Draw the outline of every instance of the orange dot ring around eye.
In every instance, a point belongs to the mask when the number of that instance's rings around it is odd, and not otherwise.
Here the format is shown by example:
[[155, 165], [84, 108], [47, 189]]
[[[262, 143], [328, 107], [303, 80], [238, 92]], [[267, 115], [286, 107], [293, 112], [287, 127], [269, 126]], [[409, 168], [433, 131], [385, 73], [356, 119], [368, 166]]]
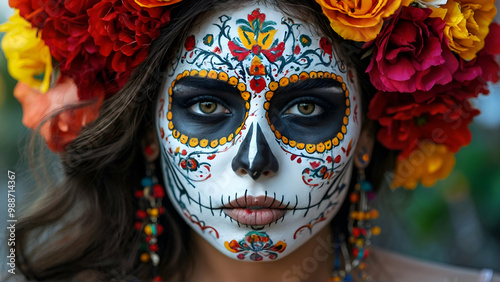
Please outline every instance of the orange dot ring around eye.
[[[266, 111], [265, 115], [270, 128], [278, 140], [279, 140], [285, 145], [296, 148], [300, 150], [305, 150], [309, 153], [322, 153], [331, 149], [339, 145], [347, 132], [347, 125], [349, 124], [350, 108], [350, 94], [345, 83], [342, 78], [342, 77], [334, 73], [318, 71], [305, 72], [305, 71], [298, 75], [294, 74], [289, 77], [283, 77], [277, 83], [276, 81], [269, 83], [269, 91], [267, 91], [265, 95], [266, 101], [263, 106]], [[304, 144], [291, 139], [276, 130], [275, 126], [272, 123], [269, 116], [269, 109], [275, 92], [279, 87], [283, 87], [301, 80], [312, 79], [316, 78], [328, 78], [336, 80], [340, 83], [345, 96], [345, 104], [346, 108], [340, 131], [336, 134], [334, 138], [315, 144], [310, 143]]]
[[173, 87], [175, 86], [176, 82], [184, 77], [192, 76], [193, 77], [206, 77], [206, 78], [219, 80], [229, 84], [238, 90], [241, 96], [245, 101], [246, 113], [242, 125], [244, 125], [249, 115], [250, 102], [251, 96], [250, 92], [248, 92], [244, 83], [239, 83], [237, 76], [229, 76], [225, 71], [209, 70], [203, 69], [201, 70], [186, 70], [176, 76], [176, 78], [172, 82], [168, 90], [169, 98], [169, 102], [167, 115], [168, 123], [168, 127], [171, 131], [173, 137], [183, 144], [185, 144], [191, 147], [198, 147], [205, 148], [209, 147], [214, 148], [218, 146], [224, 145], [228, 142], [231, 142], [234, 138], [241, 130], [243, 126], [240, 126], [233, 132], [227, 136], [212, 140], [202, 139], [187, 136], [176, 129], [173, 122], [174, 116], [171, 110], [172, 104]]

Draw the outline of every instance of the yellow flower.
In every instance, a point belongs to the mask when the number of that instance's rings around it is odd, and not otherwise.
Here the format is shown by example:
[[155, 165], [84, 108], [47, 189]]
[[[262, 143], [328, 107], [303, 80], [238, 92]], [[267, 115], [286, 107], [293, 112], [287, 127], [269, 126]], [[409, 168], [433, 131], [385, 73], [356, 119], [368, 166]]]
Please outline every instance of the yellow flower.
[[[9, 21], [0, 26], [0, 32], [6, 32], [1, 45], [8, 62], [8, 69], [11, 76], [17, 80], [25, 83], [32, 87], [36, 88], [44, 93], [48, 90], [50, 83], [50, 79], [52, 72], [52, 59], [49, 48], [47, 47], [35, 28], [32, 28], [31, 24], [19, 15], [19, 11], [17, 9]], [[43, 81], [41, 81], [35, 77], [44, 73]]]
[[382, 27], [384, 19], [394, 14], [394, 12], [402, 6], [407, 6], [414, 0], [325, 0], [316, 0], [321, 6], [324, 13], [330, 21], [331, 26], [333, 30], [345, 39], [364, 42], [370, 41], [376, 38]]
[[496, 13], [495, 0], [463, 0], [461, 1], [450, 0], [440, 8], [445, 9], [446, 14], [443, 18], [446, 23], [444, 31], [445, 36], [449, 39], [449, 45], [450, 49], [458, 54], [465, 60], [471, 60], [476, 57], [476, 53], [484, 47], [484, 40], [489, 31], [489, 27]]
[[401, 161], [397, 161], [396, 167], [393, 179], [391, 184], [391, 188], [401, 187], [402, 186], [408, 189], [414, 189], [420, 181], [423, 186], [430, 187], [434, 185], [437, 180], [446, 178], [451, 172], [456, 162], [456, 160], [453, 152], [450, 152], [446, 146], [441, 144], [436, 144], [428, 141], [424, 141], [419, 144], [418, 149], [414, 150], [407, 158]]
[[150, 8], [155, 7], [171, 5], [179, 2], [183, 0], [135, 0], [136, 3], [142, 7]]

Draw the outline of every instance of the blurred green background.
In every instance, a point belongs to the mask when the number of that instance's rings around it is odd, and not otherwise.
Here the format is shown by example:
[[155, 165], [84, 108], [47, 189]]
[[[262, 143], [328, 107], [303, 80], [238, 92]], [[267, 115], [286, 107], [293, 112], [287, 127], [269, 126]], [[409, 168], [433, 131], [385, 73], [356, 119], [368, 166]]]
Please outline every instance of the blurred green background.
[[[376, 245], [418, 258], [473, 268], [491, 268], [500, 272], [500, 85], [491, 86], [491, 95], [478, 98], [476, 105], [484, 112], [472, 123], [473, 142], [457, 154], [457, 165], [448, 179], [438, 182], [434, 188], [418, 187], [415, 191], [383, 189], [377, 197], [377, 203], [381, 216], [377, 222], [382, 228], [382, 234], [374, 239]], [[8, 74], [4, 55], [0, 52], [0, 182], [0, 194], [6, 195], [7, 169], [16, 171], [18, 178], [17, 190], [18, 202], [22, 201], [23, 195], [30, 192], [33, 186], [27, 166], [24, 148], [29, 131], [22, 124], [22, 108], [12, 94], [15, 82]], [[12, 12], [5, 3], [0, 3], [0, 22], [4, 22]], [[1, 203], [0, 218], [6, 218], [6, 201]]]

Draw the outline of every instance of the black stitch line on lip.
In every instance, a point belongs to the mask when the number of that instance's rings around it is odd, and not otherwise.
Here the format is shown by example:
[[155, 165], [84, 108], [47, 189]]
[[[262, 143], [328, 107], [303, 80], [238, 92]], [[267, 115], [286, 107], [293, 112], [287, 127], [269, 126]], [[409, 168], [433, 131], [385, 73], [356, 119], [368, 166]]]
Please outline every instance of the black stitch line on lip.
[[244, 196], [245, 198], [245, 205], [248, 206], [247, 201], [247, 195], [248, 189], [246, 189], [245, 192]]
[[221, 216], [223, 211], [223, 209], [220, 209], [220, 213], [219, 216]]
[[265, 190], [265, 194], [264, 203], [267, 199], [267, 190]]
[[241, 208], [241, 207], [238, 201], [237, 192], [235, 192], [235, 200], [233, 201], [236, 201], [236, 205]]
[[236, 223], [237, 221], [238, 227], [242, 227], [240, 225], [240, 222], [236, 220], [235, 219]]
[[230, 200], [230, 196], [228, 194], [228, 202], [231, 207], [231, 208], [235, 208], [232, 204]]
[[273, 205], [276, 200], [276, 194], [274, 191], [274, 195], [273, 200], [269, 207], [268, 207], [269, 209], [272, 205], [273, 207]]
[[281, 207], [283, 205], [284, 199], [284, 195], [282, 195], [282, 201], [281, 199], [279, 207]]
[[223, 207], [224, 205], [223, 194], [222, 196], [221, 194], [221, 203]]
[[284, 208], [286, 210], [290, 204], [290, 202], [289, 200], [287, 204]]

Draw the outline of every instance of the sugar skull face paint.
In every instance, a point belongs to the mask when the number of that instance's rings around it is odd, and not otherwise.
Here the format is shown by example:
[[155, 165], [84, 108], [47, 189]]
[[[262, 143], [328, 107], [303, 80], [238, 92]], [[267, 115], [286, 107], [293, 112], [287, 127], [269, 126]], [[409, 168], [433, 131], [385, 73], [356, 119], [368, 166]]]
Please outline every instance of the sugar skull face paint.
[[353, 151], [360, 133], [360, 100], [355, 77], [336, 55], [329, 41], [315, 32], [313, 27], [289, 18], [273, 7], [244, 7], [240, 9], [222, 12], [206, 20], [188, 36], [167, 76], [165, 89], [158, 101], [157, 113], [157, 127], [162, 149], [162, 162], [167, 190], [170, 200], [189, 225], [222, 253], [239, 260], [252, 261], [276, 260], [294, 251], [329, 222], [336, 213], [345, 196], [351, 175]]

